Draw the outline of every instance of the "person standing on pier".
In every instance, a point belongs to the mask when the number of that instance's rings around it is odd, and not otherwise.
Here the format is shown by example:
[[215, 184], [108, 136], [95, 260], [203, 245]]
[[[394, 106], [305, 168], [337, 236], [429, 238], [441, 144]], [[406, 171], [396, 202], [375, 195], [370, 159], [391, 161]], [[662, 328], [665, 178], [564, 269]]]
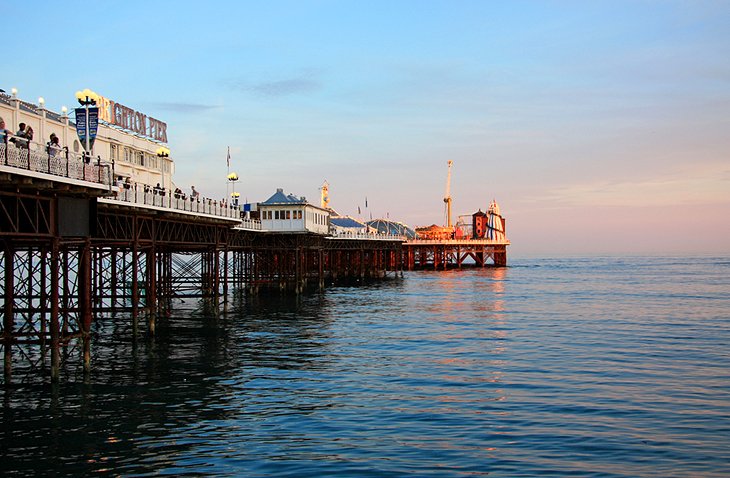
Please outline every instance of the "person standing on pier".
[[55, 133], [51, 133], [50, 140], [47, 144], [47, 150], [49, 157], [53, 158], [60, 152], [62, 148], [60, 146], [58, 137]]
[[8, 139], [8, 137], [13, 134], [12, 133], [11, 131], [6, 129], [5, 121], [1, 116], [0, 119], [0, 142], [5, 143], [7, 143]]
[[16, 147], [21, 148], [26, 148], [28, 145], [28, 141], [26, 138], [26, 123], [19, 123], [19, 128], [14, 137], [11, 141], [15, 143]]

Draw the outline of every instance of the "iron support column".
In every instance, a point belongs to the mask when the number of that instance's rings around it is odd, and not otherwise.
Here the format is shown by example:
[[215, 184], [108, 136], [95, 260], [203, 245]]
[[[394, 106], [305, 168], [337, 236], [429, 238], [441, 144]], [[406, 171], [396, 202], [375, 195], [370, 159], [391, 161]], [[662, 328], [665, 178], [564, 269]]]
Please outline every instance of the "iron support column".
[[5, 243], [5, 265], [4, 315], [3, 322], [4, 332], [3, 336], [4, 348], [4, 369], [5, 383], [9, 383], [12, 369], [12, 347], [14, 324], [14, 312], [13, 308], [14, 304], [14, 290], [15, 286], [14, 279], [14, 251], [9, 244]]
[[146, 305], [148, 316], [148, 332], [151, 336], [155, 336], [155, 331], [157, 307], [156, 286], [156, 249], [153, 244], [146, 252], [146, 298]]
[[60, 357], [60, 331], [59, 308], [59, 287], [60, 265], [59, 242], [55, 237], [52, 242], [50, 272], [51, 277], [50, 306], [50, 325], [51, 347], [51, 378], [52, 382], [59, 382]]
[[80, 252], [79, 269], [79, 299], [80, 315], [82, 327], [83, 356], [84, 368], [85, 372], [90, 371], [90, 331], [92, 319], [92, 259], [90, 238], [87, 238]]

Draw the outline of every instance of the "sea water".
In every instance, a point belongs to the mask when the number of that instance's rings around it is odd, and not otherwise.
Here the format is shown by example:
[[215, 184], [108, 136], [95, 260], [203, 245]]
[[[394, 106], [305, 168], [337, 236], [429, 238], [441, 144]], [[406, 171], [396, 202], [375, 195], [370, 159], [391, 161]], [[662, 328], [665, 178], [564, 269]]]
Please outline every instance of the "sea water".
[[225, 315], [198, 301], [177, 302], [170, 316], [159, 319], [156, 338], [131, 340], [130, 317], [120, 316], [95, 324], [91, 374], [82, 374], [78, 351], [65, 350], [61, 384], [21, 379], [4, 385], [0, 442], [0, 470], [3, 476], [108, 474], [126, 476], [170, 475], [259, 476], [613, 476], [730, 476], [730, 257], [514, 259], [508, 268], [406, 272], [402, 278], [299, 295], [232, 296]]

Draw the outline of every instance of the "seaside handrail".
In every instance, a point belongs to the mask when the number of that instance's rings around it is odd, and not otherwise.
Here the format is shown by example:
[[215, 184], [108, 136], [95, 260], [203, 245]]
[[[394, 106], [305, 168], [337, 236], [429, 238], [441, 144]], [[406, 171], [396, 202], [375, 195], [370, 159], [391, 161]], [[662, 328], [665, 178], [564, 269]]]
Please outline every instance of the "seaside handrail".
[[335, 232], [330, 234], [330, 237], [334, 238], [345, 239], [355, 239], [378, 240], [401, 241], [406, 241], [407, 237], [403, 235], [385, 234], [377, 232], [366, 233], [354, 232]]
[[[154, 187], [145, 184], [120, 182], [112, 188], [113, 194], [109, 199], [135, 204], [152, 206], [194, 213], [210, 215], [240, 220], [240, 210], [238, 206], [222, 201], [217, 201], [210, 198], [200, 197], [196, 198], [179, 193], [169, 189]], [[257, 228], [252, 224], [252, 228]]]
[[240, 224], [236, 227], [239, 227], [245, 229], [258, 230], [262, 230], [262, 225], [260, 220], [252, 219], [245, 219], [245, 218], [241, 220], [241, 224]]
[[467, 237], [456, 239], [440, 239], [418, 238], [414, 238], [408, 239], [407, 243], [418, 244], [460, 244], [472, 242], [475, 243], [494, 243], [496, 244], [509, 243], [508, 239], [479, 238]]
[[[240, 209], [236, 206], [206, 198], [183, 199], [183, 195], [171, 191], [137, 183], [127, 185], [113, 182], [114, 173], [112, 165], [82, 152], [78, 153], [71, 151], [66, 147], [60, 147], [45, 145], [8, 133], [0, 141], [0, 165], [31, 172], [47, 174], [69, 179], [90, 182], [107, 186], [108, 190], [108, 198], [132, 203], [148, 205], [222, 217], [236, 219], [240, 219]], [[246, 226], [251, 229], [260, 229], [260, 224], [250, 219]]]
[[0, 142], [0, 164], [6, 166], [34, 172], [48, 174], [65, 178], [102, 184], [111, 187], [112, 183], [112, 169], [110, 164], [101, 162], [99, 158], [95, 159], [86, 154], [73, 152], [66, 148], [47, 146], [27, 139], [10, 134], [6, 134]]

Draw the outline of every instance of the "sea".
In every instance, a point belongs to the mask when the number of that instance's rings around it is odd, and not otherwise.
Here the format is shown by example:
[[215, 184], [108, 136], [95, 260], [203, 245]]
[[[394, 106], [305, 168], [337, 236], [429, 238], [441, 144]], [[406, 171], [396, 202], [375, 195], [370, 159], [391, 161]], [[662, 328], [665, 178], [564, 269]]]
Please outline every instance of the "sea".
[[91, 373], [83, 374], [79, 349], [65, 349], [61, 383], [54, 385], [18, 368], [12, 382], [1, 385], [0, 476], [149, 476], [336, 477], [465, 476], [730, 477], [730, 257], [700, 257], [587, 257], [511, 259], [509, 267], [444, 271], [416, 271], [375, 283], [333, 286], [303, 294], [231, 295], [223, 309], [198, 300], [177, 301], [169, 316], [159, 318], [156, 337], [132, 337], [129, 317], [122, 315], [95, 323]]

